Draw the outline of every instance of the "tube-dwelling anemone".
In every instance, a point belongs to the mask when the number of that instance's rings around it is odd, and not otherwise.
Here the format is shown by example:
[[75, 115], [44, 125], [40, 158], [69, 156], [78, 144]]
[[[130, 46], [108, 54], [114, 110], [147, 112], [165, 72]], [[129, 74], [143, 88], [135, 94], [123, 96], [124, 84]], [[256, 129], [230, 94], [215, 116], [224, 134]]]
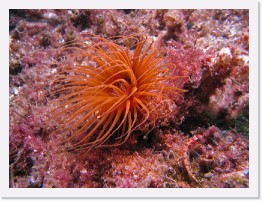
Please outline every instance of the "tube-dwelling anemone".
[[174, 104], [174, 97], [178, 97], [183, 90], [173, 84], [176, 79], [180, 79], [182, 76], [171, 76], [170, 69], [174, 69], [173, 65], [169, 63], [165, 63], [158, 50], [154, 45], [153, 40], [143, 36], [138, 36], [118, 37], [116, 40], [124, 45], [119, 45], [114, 42], [95, 35], [90, 35], [87, 42], [71, 48], [65, 48], [74, 52], [72, 56], [80, 57], [88, 62], [82, 62], [82, 63], [69, 66], [64, 66], [58, 70], [55, 79], [56, 90], [54, 92], [57, 96], [58, 106], [52, 114], [54, 119], [58, 121], [61, 126], [61, 130], [65, 131], [69, 134], [67, 140], [75, 150], [98, 147], [109, 146], [117, 146], [126, 142], [134, 130], [145, 124], [154, 126], [157, 119], [164, 116], [160, 109], [162, 103], [167, 101], [170, 104]]

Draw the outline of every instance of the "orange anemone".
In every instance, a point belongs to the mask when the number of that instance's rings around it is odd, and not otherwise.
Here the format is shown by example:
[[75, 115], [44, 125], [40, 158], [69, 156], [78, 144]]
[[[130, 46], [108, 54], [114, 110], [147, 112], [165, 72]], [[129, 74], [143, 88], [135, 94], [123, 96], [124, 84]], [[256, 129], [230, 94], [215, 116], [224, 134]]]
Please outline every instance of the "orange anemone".
[[57, 74], [54, 82], [58, 88], [54, 92], [59, 95], [58, 99], [58, 106], [53, 114], [53, 118], [58, 119], [62, 129], [70, 134], [67, 139], [75, 150], [97, 147], [110, 146], [117, 146], [126, 142], [134, 130], [145, 124], [154, 126], [157, 119], [166, 115], [161, 114], [160, 106], [165, 100], [174, 105], [174, 99], [170, 97], [178, 97], [183, 90], [179, 87], [175, 87], [174, 81], [182, 76], [171, 76], [170, 69], [174, 69], [173, 65], [169, 63], [165, 63], [158, 50], [154, 45], [153, 40], [143, 36], [139, 36], [119, 37], [117, 41], [126, 45], [119, 45], [114, 42], [95, 35], [89, 35], [89, 41], [77, 47], [65, 48], [75, 52], [72, 56], [76, 55], [82, 58], [82, 63], [69, 66], [63, 66]]

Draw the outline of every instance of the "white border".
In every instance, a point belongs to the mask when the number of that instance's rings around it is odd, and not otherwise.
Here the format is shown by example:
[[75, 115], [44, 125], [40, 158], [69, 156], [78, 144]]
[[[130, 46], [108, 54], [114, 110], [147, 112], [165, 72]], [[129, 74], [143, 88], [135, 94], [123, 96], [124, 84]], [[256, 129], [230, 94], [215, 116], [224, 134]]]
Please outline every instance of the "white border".
[[[141, 197], [152, 197], [156, 198], [173, 197], [181, 198], [185, 197], [192, 198], [202, 197], [227, 198], [258, 198], [259, 193], [258, 186], [259, 179], [258, 164], [258, 111], [258, 58], [258, 2], [254, 0], [198, 0], [177, 1], [173, 0], [154, 1], [152, 0], [135, 0], [129, 1], [117, 0], [103, 1], [103, 3], [96, 1], [77, 0], [71, 1], [60, 0], [56, 1], [49, 0], [39, 1], [34, 0], [30, 1], [26, 1], [12, 0], [1, 5], [1, 10], [0, 15], [1, 19], [0, 24], [4, 34], [1, 38], [1, 74], [1, 110], [4, 114], [1, 122], [3, 128], [0, 137], [1, 170], [0, 173], [0, 189], [2, 197], [58, 197], [101, 197]], [[13, 9], [18, 8], [24, 9], [27, 8], [88, 8], [96, 9], [101, 8], [146, 8], [155, 9], [159, 8], [186, 9], [249, 9], [250, 19], [250, 73], [250, 96], [249, 111], [250, 155], [250, 187], [243, 189], [180, 189], [89, 189], [49, 189], [45, 188], [41, 189], [9, 188], [9, 182], [8, 155], [9, 151], [8, 147], [9, 125], [9, 101], [9, 82], [8, 61], [9, 55], [8, 51], [9, 44], [8, 19], [9, 9]]]
[[60, 1], [44, 0], [46, 1], [26, 0], [21, 1], [19, 0], [14, 0], [5, 3], [11, 4], [7, 8], [33, 9], [41, 9], [46, 8], [55, 9], [53, 8], [62, 9], [122, 9], [157, 9], [244, 9], [253, 8], [257, 7], [257, 1], [253, 0], [248, 1], [244, 0], [236, 0], [238, 1], [230, 0], [197, 0], [199, 1], [191, 0], [182, 1], [178, 0], [163, 0], [161, 1], [143, 0], [122, 1], [116, 0], [105, 1], [99, 0], [101, 1], [89, 0], [66, 0]]

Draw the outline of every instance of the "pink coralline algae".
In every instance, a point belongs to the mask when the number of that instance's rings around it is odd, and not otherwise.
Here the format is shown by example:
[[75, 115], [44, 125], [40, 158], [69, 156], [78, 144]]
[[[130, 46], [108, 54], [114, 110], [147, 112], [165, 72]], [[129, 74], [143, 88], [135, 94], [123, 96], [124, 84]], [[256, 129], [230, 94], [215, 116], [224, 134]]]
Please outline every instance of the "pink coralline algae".
[[[199, 131], [194, 136], [189, 139], [184, 148], [183, 159], [184, 165], [188, 174], [189, 178], [193, 181], [204, 187], [248, 187], [248, 168], [247, 170], [248, 162], [248, 149], [247, 140], [243, 137], [237, 137], [237, 134], [231, 131], [223, 132], [213, 126], [203, 132]], [[239, 170], [233, 173], [232, 172], [233, 168]], [[229, 181], [226, 179], [232, 179], [236, 182]], [[212, 183], [212, 180], [216, 180], [216, 183]]]
[[[9, 136], [9, 184], [11, 188], [238, 188], [249, 188], [249, 48], [249, 10], [139, 10], [129, 9], [127, 10], [10, 10], [9, 23], [10, 40], [9, 45], [9, 111], [10, 115]], [[77, 44], [86, 44], [91, 33], [113, 41], [117, 36], [127, 36], [140, 33], [153, 40], [159, 49], [161, 56], [176, 66], [172, 72], [174, 76], [184, 76], [190, 78], [186, 83], [177, 81], [177, 86], [186, 90], [175, 104], [158, 109], [160, 114], [170, 113], [157, 121], [152, 129], [141, 127], [134, 131], [126, 143], [118, 147], [107, 147], [94, 149], [86, 153], [67, 149], [70, 145], [63, 142], [71, 135], [59, 131], [60, 124], [49, 117], [57, 106], [56, 97], [52, 92], [54, 78], [58, 70], [64, 66], [73, 65], [76, 61], [63, 51], [64, 47], [77, 48]], [[61, 113], [61, 119], [65, 118]]]

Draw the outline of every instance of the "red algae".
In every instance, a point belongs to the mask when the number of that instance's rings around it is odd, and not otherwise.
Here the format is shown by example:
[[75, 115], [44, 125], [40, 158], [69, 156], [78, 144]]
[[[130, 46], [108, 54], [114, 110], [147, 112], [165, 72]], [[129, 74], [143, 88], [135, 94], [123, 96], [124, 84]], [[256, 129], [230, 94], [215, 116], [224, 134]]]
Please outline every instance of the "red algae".
[[[246, 176], [246, 172], [248, 172], [248, 142], [246, 138], [239, 136], [235, 133], [231, 131], [225, 132], [220, 131], [217, 127], [211, 126], [207, 130], [203, 131], [199, 131], [191, 137], [185, 145], [183, 152], [183, 162], [189, 177], [193, 181], [197, 183], [202, 187], [248, 187], [248, 173]], [[227, 183], [226, 177], [230, 181]], [[218, 182], [211, 182], [215, 180]]]
[[[249, 39], [248, 10], [130, 10], [10, 10], [9, 25], [9, 33], [10, 37], [9, 48], [10, 59], [9, 64], [9, 101], [10, 123], [9, 128], [10, 188], [200, 188], [229, 188], [249, 187], [249, 130], [248, 126], [249, 90]], [[172, 62], [176, 67], [173, 72], [173, 76], [182, 75], [190, 77], [189, 81], [176, 81], [176, 86], [187, 90], [174, 105], [159, 109], [159, 114], [169, 110], [171, 114], [156, 122], [153, 130], [149, 131], [145, 128], [134, 131], [131, 138], [120, 147], [94, 149], [87, 154], [71, 152], [57, 142], [63, 142], [68, 136], [63, 132], [54, 134], [60, 125], [56, 122], [50, 120], [48, 116], [57, 106], [55, 101], [57, 97], [51, 95], [52, 82], [59, 68], [75, 63], [72, 57], [63, 53], [62, 48], [73, 43], [85, 43], [88, 35], [95, 34], [108, 39], [118, 36], [125, 36], [139, 33], [153, 39], [168, 62]]]

